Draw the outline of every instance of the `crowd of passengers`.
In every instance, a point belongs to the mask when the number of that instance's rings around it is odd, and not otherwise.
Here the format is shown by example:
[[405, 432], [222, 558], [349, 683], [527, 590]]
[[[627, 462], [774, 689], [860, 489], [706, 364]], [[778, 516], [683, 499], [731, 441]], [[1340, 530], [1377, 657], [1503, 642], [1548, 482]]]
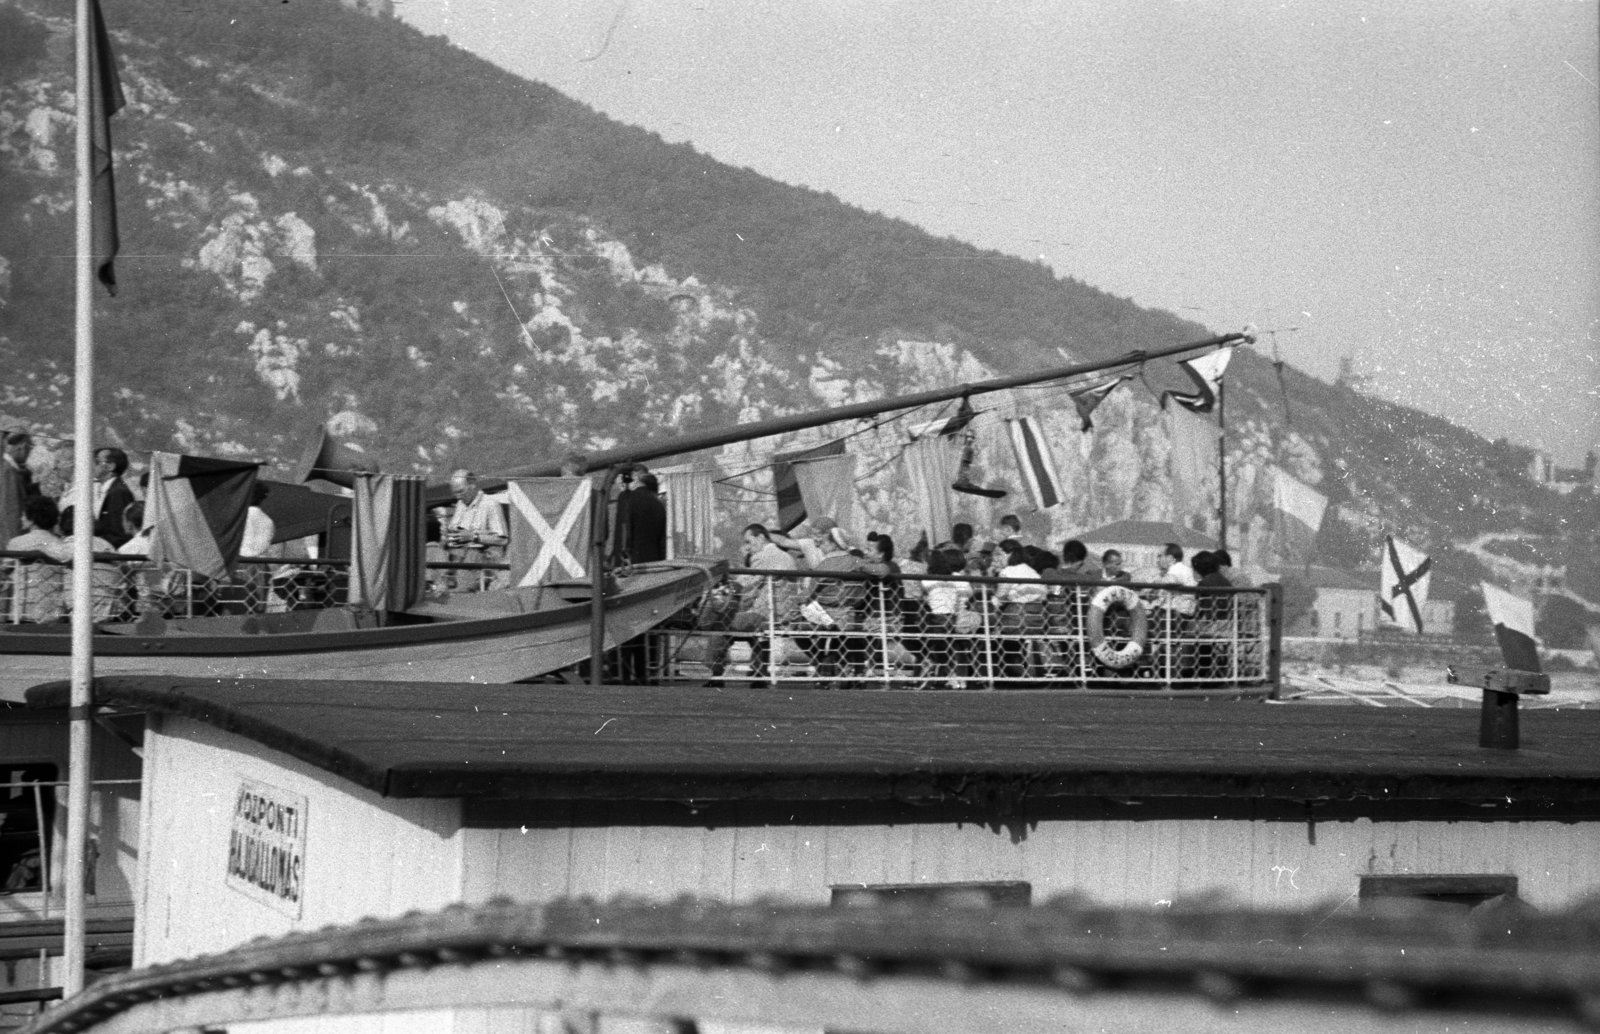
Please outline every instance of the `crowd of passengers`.
[[[27, 430], [11, 430], [0, 435], [0, 541], [9, 552], [33, 555], [19, 558], [0, 574], [0, 620], [52, 624], [70, 615], [69, 567], [80, 526], [75, 489], [69, 488], [58, 498], [46, 493], [27, 465], [34, 444]], [[136, 484], [128, 482], [129, 458], [121, 448], [103, 447], [95, 450], [89, 506], [82, 508], [92, 515], [92, 552], [99, 555], [119, 554], [130, 559], [120, 564], [103, 560], [94, 564], [92, 580], [93, 617], [98, 621], [133, 619], [143, 613], [165, 613], [177, 605], [177, 595], [192, 596], [193, 588], [174, 571], [136, 562], [148, 559], [151, 529], [146, 527], [143, 495], [147, 473]], [[247, 514], [240, 555], [254, 557], [281, 556], [272, 519], [259, 507], [267, 490], [258, 484]], [[217, 593], [230, 587], [243, 606], [250, 596], [267, 594], [270, 572], [242, 571], [235, 586], [201, 586], [203, 592]]]
[[[1105, 586], [1132, 582], [1119, 550], [1106, 550], [1096, 562], [1079, 539], [1066, 540], [1059, 554], [1023, 541], [1020, 518], [1007, 514], [988, 540], [974, 535], [971, 525], [956, 524], [949, 539], [931, 547], [924, 538], [902, 559], [890, 534], [873, 531], [860, 545], [830, 517], [811, 518], [788, 536], [756, 523], [743, 529], [744, 567], [761, 573], [736, 574], [703, 605], [696, 626], [708, 635], [707, 661], [715, 678], [725, 673], [730, 644], [742, 638], [751, 644], [750, 678], [768, 678], [774, 664], [805, 665], [824, 681], [905, 669], [958, 688], [986, 666], [1009, 680], [1085, 674], [1082, 642], [1089, 602]], [[1200, 551], [1188, 559], [1177, 543], [1167, 543], [1158, 559], [1159, 575], [1139, 595], [1153, 639], [1172, 645], [1170, 658], [1158, 642], [1140, 660], [1142, 670], [1170, 662], [1183, 679], [1215, 674], [1226, 661], [1235, 604], [1233, 594], [1205, 594], [1187, 590], [1238, 586], [1227, 550]], [[1104, 635], [1125, 640], [1133, 632], [1133, 611], [1123, 605], [1105, 615]], [[865, 578], [827, 577], [852, 573]]]

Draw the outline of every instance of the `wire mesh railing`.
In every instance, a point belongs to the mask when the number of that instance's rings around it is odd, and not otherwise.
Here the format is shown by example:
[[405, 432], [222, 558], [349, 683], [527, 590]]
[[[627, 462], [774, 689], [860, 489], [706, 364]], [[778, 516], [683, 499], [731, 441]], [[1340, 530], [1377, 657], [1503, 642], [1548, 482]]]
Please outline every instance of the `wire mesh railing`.
[[820, 688], [989, 689], [1141, 687], [1197, 690], [1265, 686], [1271, 679], [1271, 588], [1179, 588], [1168, 585], [937, 576], [734, 570], [728, 582], [707, 593], [696, 612], [652, 633], [653, 681], [764, 684], [814, 683]]

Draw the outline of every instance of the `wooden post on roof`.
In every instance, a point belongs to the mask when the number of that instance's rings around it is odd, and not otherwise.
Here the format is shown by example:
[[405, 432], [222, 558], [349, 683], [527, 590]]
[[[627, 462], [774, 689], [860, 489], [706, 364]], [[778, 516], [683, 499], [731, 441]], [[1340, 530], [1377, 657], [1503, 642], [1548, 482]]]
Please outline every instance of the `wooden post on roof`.
[[1480, 716], [1479, 747], [1498, 749], [1518, 749], [1520, 745], [1518, 699], [1521, 694], [1548, 694], [1550, 690], [1549, 675], [1510, 668], [1499, 668], [1456, 664], [1446, 668], [1446, 681], [1451, 684], [1474, 685], [1482, 687], [1483, 695]]

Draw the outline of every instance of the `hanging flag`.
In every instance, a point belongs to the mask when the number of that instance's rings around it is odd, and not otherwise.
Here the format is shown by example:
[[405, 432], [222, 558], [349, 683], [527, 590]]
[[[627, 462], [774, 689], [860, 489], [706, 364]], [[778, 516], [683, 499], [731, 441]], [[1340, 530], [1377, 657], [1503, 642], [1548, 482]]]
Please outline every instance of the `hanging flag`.
[[1007, 418], [1008, 431], [1022, 480], [1036, 509], [1047, 509], [1057, 505], [1063, 501], [1060, 478], [1037, 418], [1033, 417]]
[[715, 551], [715, 505], [712, 474], [710, 470], [686, 466], [652, 469], [660, 481], [660, 492], [667, 509], [667, 559], [690, 556], [709, 556]]
[[1161, 403], [1163, 408], [1169, 398], [1193, 412], [1200, 413], [1211, 413], [1215, 408], [1223, 375], [1231, 359], [1234, 349], [1230, 347], [1218, 349], [1196, 359], [1183, 361], [1178, 364], [1193, 382], [1195, 389], [1193, 393], [1169, 391], [1162, 394]]
[[1093, 429], [1091, 415], [1110, 393], [1126, 380], [1131, 378], [1125, 375], [1102, 383], [1074, 391], [1069, 393], [1081, 419], [1081, 430], [1086, 433]]
[[807, 512], [794, 471], [794, 461], [820, 457], [843, 455], [845, 442], [841, 439], [817, 447], [774, 456], [772, 467], [773, 484], [777, 502], [777, 529], [787, 533], [806, 519]]
[[1308, 563], [1328, 502], [1325, 496], [1280, 469], [1276, 469], [1274, 483], [1274, 507], [1278, 514], [1279, 528], [1279, 564]]
[[1217, 425], [1181, 406], [1167, 408], [1162, 415], [1171, 444], [1168, 471], [1173, 502], [1172, 522], [1183, 527], [1194, 527], [1192, 518], [1200, 518], [1200, 528], [1210, 530], [1218, 508]]
[[843, 529], [859, 539], [866, 531], [865, 520], [855, 485], [856, 456], [846, 454], [798, 461], [792, 465], [807, 515], [830, 517]]
[[1419, 635], [1424, 632], [1422, 608], [1426, 603], [1431, 575], [1431, 558], [1417, 549], [1390, 536], [1385, 536], [1384, 557], [1381, 564], [1380, 605], [1381, 616], [1385, 623], [1402, 627], [1409, 623]]
[[238, 558], [259, 464], [158, 452], [153, 453], [147, 497], [147, 519], [154, 529], [149, 554], [152, 562], [179, 566], [213, 580], [230, 576]]
[[957, 473], [961, 441], [944, 437], [924, 437], [910, 444], [902, 455], [914, 496], [917, 502], [922, 531], [927, 535], [930, 543], [944, 542], [951, 534], [954, 521], [950, 487]]
[[589, 515], [592, 487], [590, 479], [581, 477], [516, 479], [508, 481], [506, 493], [511, 515], [507, 559], [512, 587], [522, 587], [543, 584], [551, 580], [587, 578], [587, 557], [590, 526]]
[[1494, 629], [1504, 662], [1508, 668], [1537, 673], [1541, 671], [1535, 632], [1534, 608], [1531, 600], [1521, 598], [1484, 581], [1481, 586], [1490, 622]]
[[93, 180], [91, 188], [92, 254], [97, 277], [113, 297], [117, 292], [113, 262], [120, 248], [116, 209], [109, 119], [126, 105], [108, 35], [98, 0], [91, 0], [92, 36], [90, 99]]
[[353, 539], [349, 591], [349, 602], [378, 611], [403, 611], [422, 601], [426, 580], [426, 483], [422, 478], [360, 473], [353, 480]]

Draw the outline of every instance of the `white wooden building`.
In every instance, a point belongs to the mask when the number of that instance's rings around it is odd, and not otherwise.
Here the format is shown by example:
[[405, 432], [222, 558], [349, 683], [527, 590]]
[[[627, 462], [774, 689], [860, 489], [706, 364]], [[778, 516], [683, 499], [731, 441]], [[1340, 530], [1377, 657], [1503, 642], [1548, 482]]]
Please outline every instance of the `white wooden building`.
[[[1524, 714], [1521, 752], [1479, 749], [1473, 712], [1088, 699], [1068, 693], [851, 693], [128, 679], [100, 683], [103, 704], [146, 715], [134, 964], [149, 964], [227, 948], [258, 936], [499, 897], [538, 903], [579, 895], [827, 903], [835, 886], [1025, 881], [1036, 901], [1069, 894], [1100, 906], [1145, 906], [1206, 895], [1253, 908], [1352, 907], [1366, 878], [1397, 874], [1514, 876], [1517, 897], [1538, 908], [1560, 908], [1600, 890], [1600, 712], [1548, 710]], [[58, 687], [32, 694], [37, 703], [57, 703]]]

